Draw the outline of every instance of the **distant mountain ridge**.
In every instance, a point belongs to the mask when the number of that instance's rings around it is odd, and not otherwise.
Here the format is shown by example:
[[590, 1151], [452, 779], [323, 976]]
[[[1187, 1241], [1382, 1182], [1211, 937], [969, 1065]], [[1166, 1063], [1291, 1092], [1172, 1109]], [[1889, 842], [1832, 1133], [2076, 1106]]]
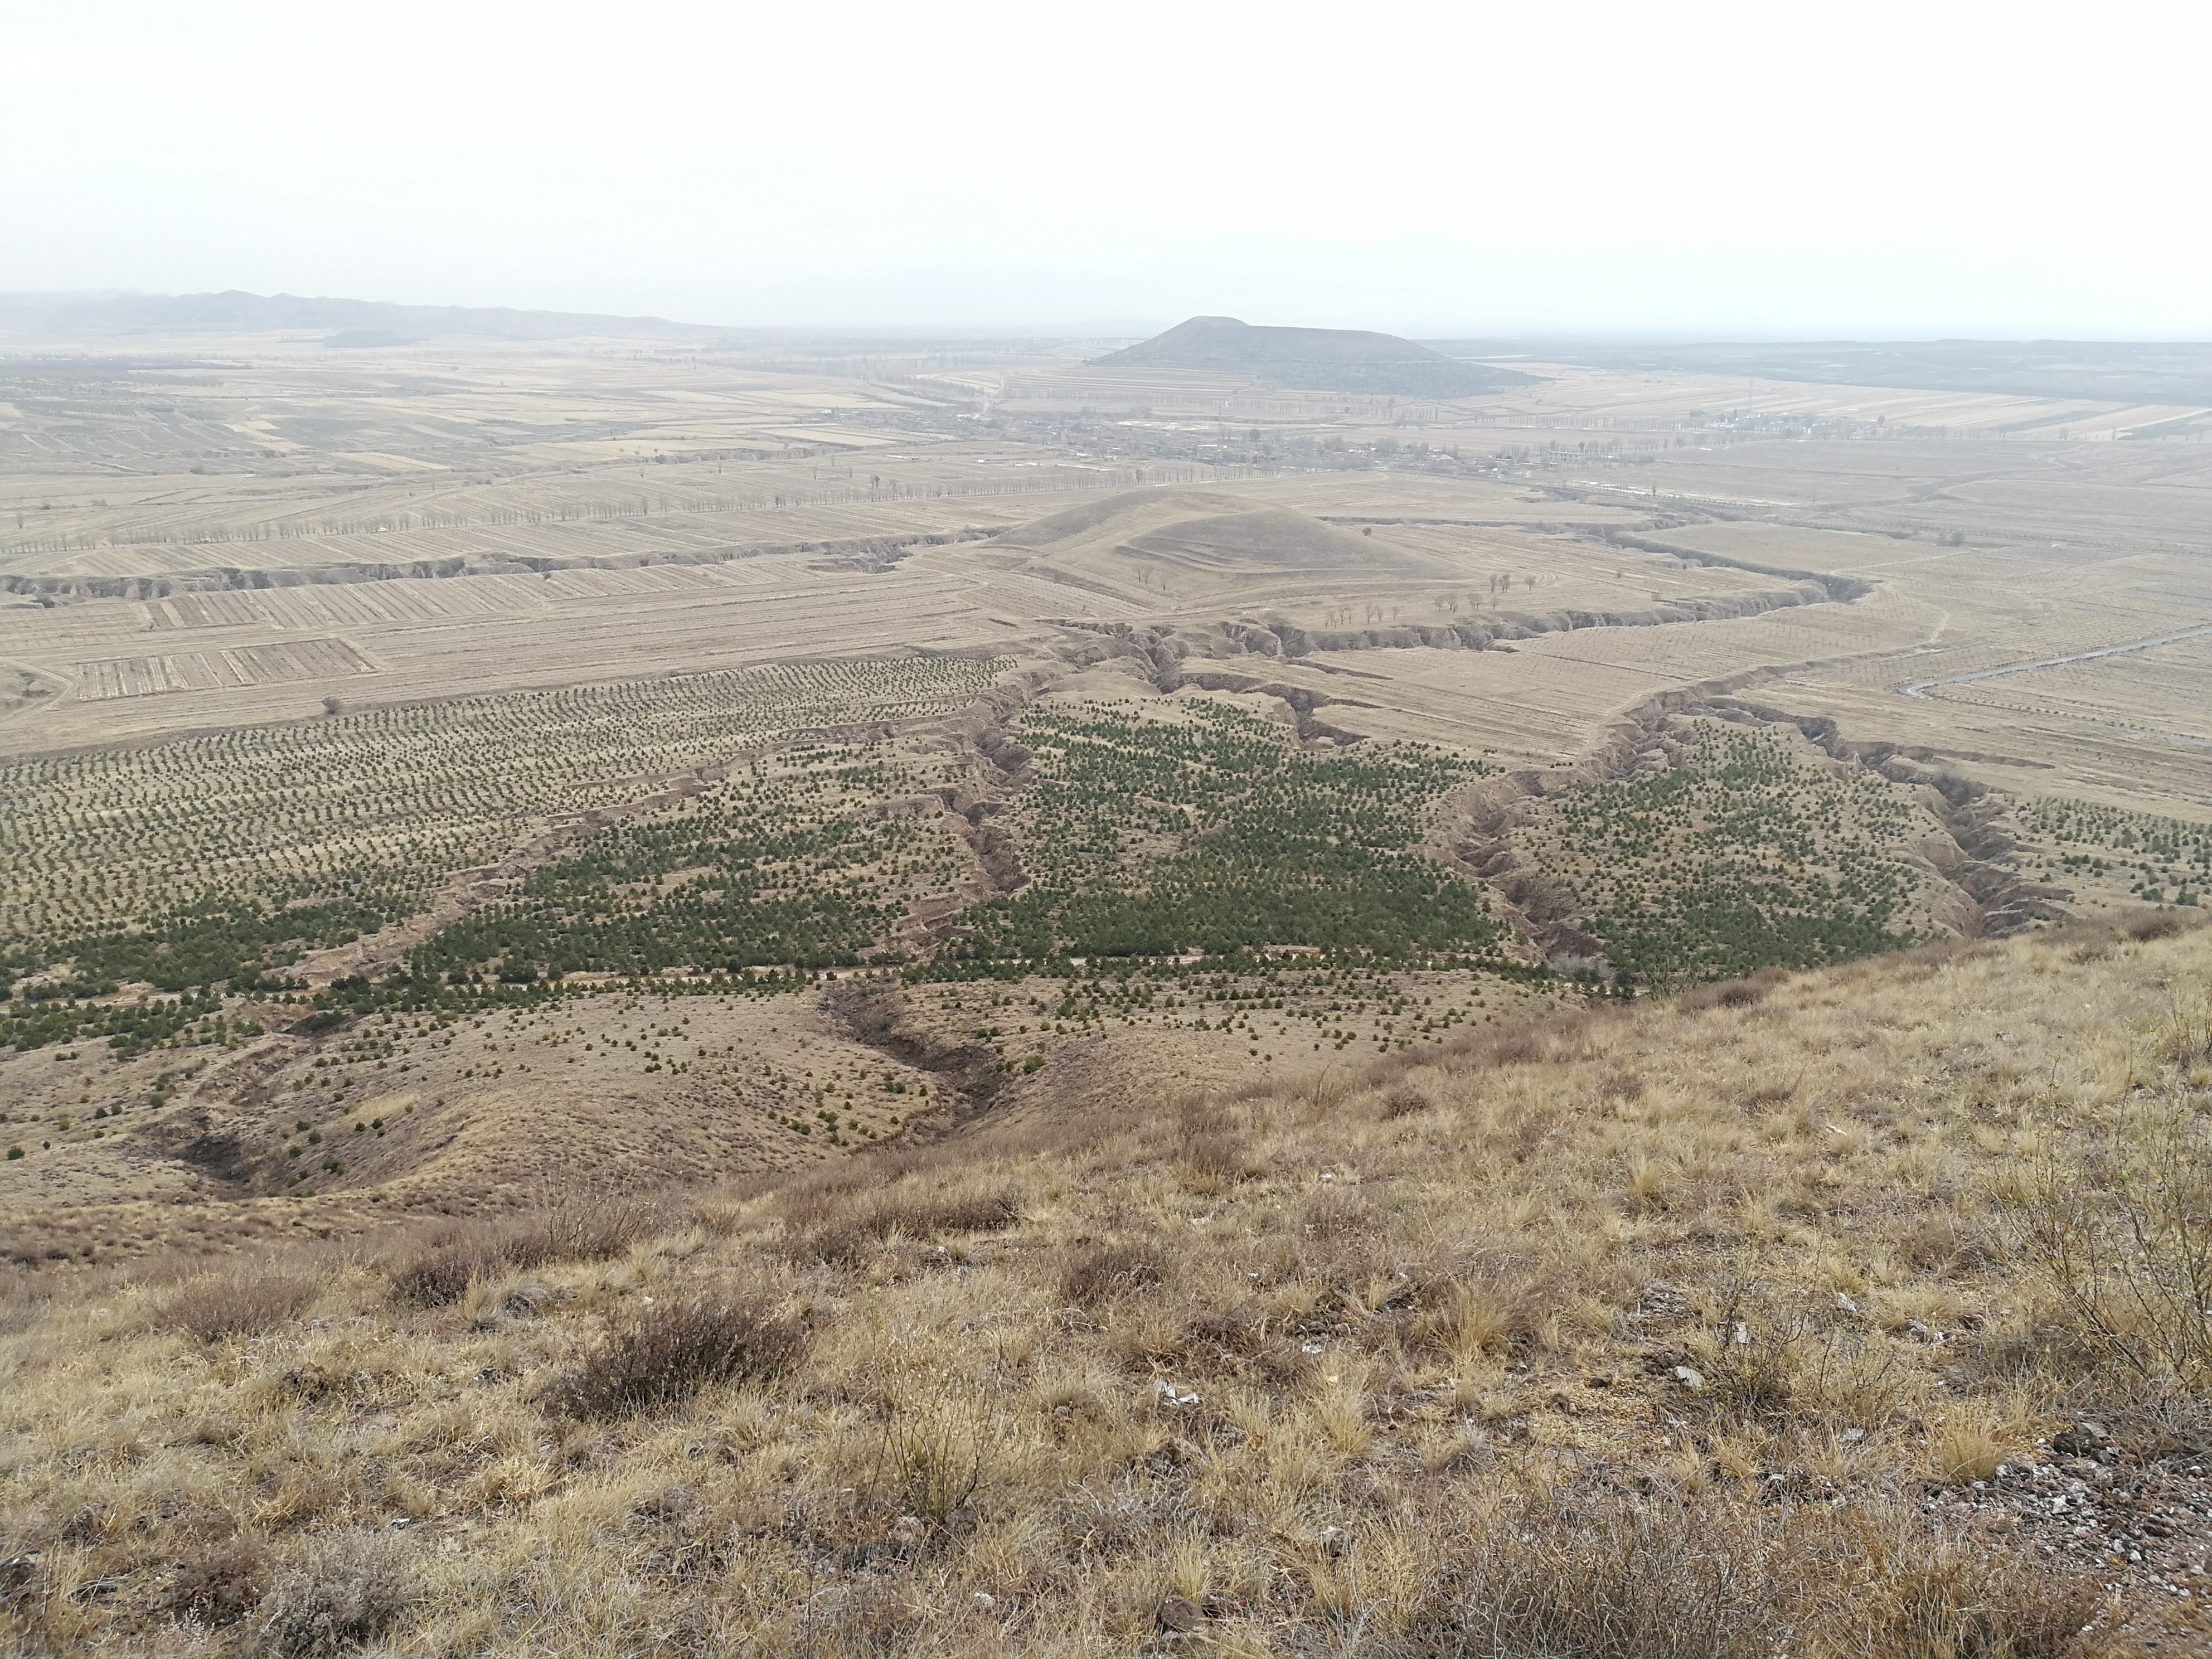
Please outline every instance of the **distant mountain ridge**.
[[231, 291], [185, 295], [49, 294], [0, 295], [0, 333], [46, 335], [242, 334], [293, 330], [328, 333], [334, 346], [400, 345], [437, 336], [546, 339], [586, 335], [653, 337], [720, 336], [723, 331], [652, 318], [622, 317], [496, 307], [417, 306], [333, 297], [311, 297]]
[[2082, 398], [2120, 403], [2212, 404], [2212, 343], [2178, 342], [2013, 341], [1993, 340], [1620, 343], [1530, 340], [1444, 342], [1484, 354], [1511, 354], [1540, 362], [1580, 365], [1631, 374], [1713, 374], [1784, 381], [1944, 391], [2033, 398]]
[[1451, 398], [1489, 393], [1533, 379], [1516, 372], [1455, 360], [1407, 339], [1375, 331], [1249, 325], [1234, 317], [1196, 316], [1153, 338], [1093, 361], [1093, 366], [1170, 368], [1248, 374], [1287, 388]]

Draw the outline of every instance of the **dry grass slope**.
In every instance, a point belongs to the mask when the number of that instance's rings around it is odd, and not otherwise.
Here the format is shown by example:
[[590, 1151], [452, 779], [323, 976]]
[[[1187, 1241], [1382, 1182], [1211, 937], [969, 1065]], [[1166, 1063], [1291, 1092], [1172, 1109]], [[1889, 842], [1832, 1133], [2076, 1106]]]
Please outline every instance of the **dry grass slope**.
[[580, 1200], [542, 1228], [392, 1236], [244, 1265], [17, 1277], [0, 1340], [0, 1582], [13, 1642], [24, 1653], [1102, 1654], [1193, 1650], [1240, 1654], [2057, 1656], [2201, 1648], [2209, 1628], [2176, 1588], [2211, 1544], [2196, 1509], [2148, 1507], [2207, 1449], [2202, 1303], [2178, 1293], [2201, 1236], [2212, 932], [2163, 912], [2112, 926], [1936, 950], [1617, 1009], [1560, 1012], [1335, 1073], [1139, 1114], [1045, 1115], [642, 1211]]

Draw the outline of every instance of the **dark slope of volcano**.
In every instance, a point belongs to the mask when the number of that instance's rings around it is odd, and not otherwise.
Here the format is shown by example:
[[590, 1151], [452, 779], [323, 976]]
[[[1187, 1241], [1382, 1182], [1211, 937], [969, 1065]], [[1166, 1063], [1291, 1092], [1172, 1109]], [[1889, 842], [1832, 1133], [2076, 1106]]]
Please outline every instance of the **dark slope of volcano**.
[[1247, 374], [1285, 386], [1305, 389], [1449, 398], [1484, 394], [1529, 379], [1512, 371], [1454, 360], [1412, 341], [1374, 331], [1251, 325], [1232, 317], [1194, 317], [1153, 338], [1096, 361], [1101, 366], [1182, 369]]

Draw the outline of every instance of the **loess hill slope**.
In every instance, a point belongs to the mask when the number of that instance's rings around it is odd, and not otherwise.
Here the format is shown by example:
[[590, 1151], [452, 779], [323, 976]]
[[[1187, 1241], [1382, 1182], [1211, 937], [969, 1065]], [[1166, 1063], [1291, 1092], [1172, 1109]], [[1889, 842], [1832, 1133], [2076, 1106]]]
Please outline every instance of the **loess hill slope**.
[[[2051, 1655], [2203, 1650], [2206, 1328], [2172, 1228], [2201, 1224], [2212, 1073], [2212, 929], [2169, 911], [1620, 1003], [1545, 1006], [1367, 1061], [1303, 1071], [1223, 1096], [1158, 1089], [1146, 1108], [1031, 1109], [716, 1191], [574, 1192], [513, 1220], [407, 1224], [366, 1242], [16, 1275], [0, 1334], [0, 1587], [22, 1652], [1100, 1653]], [[2107, 1255], [2131, 1204], [2148, 1247]]]
[[1389, 581], [1450, 581], [1458, 577], [1454, 567], [1372, 535], [1359, 535], [1293, 509], [1215, 492], [1173, 489], [1130, 491], [1048, 515], [995, 538], [989, 549], [1023, 549], [1039, 574], [1190, 596], [1231, 596], [1291, 580], [1373, 579]]

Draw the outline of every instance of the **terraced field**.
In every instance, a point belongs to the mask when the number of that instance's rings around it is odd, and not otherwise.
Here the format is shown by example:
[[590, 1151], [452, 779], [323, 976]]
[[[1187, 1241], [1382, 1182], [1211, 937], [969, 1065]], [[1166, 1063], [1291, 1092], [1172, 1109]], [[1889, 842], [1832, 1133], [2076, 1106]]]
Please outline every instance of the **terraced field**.
[[1614, 972], [1628, 983], [1666, 988], [1753, 974], [1765, 968], [1806, 969], [1897, 949], [1947, 932], [1947, 893], [1920, 849], [1942, 830], [1906, 789], [1869, 772], [1839, 773], [1827, 756], [1789, 728], [1745, 728], [1708, 718], [1674, 721], [1648, 746], [1639, 775], [1628, 781], [1593, 784], [1533, 805], [1513, 840], [1546, 885], [1570, 901], [1575, 926], [1595, 939]]
[[825, 339], [575, 319], [522, 336], [501, 333], [68, 335], [0, 354], [0, 1631], [38, 1654], [892, 1653], [1802, 1652], [2074, 1659], [2203, 1650], [2212, 1370], [2203, 1303], [2212, 818], [2212, 478], [2196, 349], [2060, 349], [2057, 389], [1999, 390], [2007, 353], [1948, 386], [1790, 380], [1850, 363], [1907, 382], [1960, 350], [1603, 352], [1450, 342], [1516, 373], [1496, 395], [1452, 399], [1291, 391], [1249, 375], [1097, 362], [1118, 341]]
[[1237, 705], [1199, 696], [1163, 708], [1085, 702], [1032, 712], [1018, 730], [1036, 776], [1020, 793], [1008, 827], [1030, 880], [1022, 891], [969, 912], [973, 934], [956, 949], [963, 959], [1220, 956], [1284, 947], [1393, 962], [1489, 955], [1500, 937], [1481, 894], [1415, 852], [1443, 797], [1486, 769], [1456, 752], [1416, 744], [1369, 744], [1345, 751], [1303, 748], [1292, 730]]
[[530, 874], [508, 897], [482, 908], [409, 954], [410, 973], [451, 983], [489, 976], [513, 983], [584, 974], [649, 977], [673, 969], [696, 975], [769, 967], [805, 971], [856, 963], [889, 950], [920, 900], [961, 884], [969, 857], [930, 789], [957, 787], [958, 775], [940, 765], [933, 775], [878, 745], [817, 747], [754, 760], [671, 811], [588, 836], [574, 852]]
[[[200, 1202], [515, 1202], [518, 1161], [583, 1176], [611, 1153], [658, 1181], [728, 1166], [777, 1169], [952, 1118], [989, 1098], [1013, 1115], [1123, 1093], [1170, 1059], [1183, 1078], [1222, 1082], [1405, 1050], [1564, 990], [1511, 951], [1481, 886], [1433, 860], [1423, 844], [1449, 797], [1488, 769], [1435, 745], [1301, 738], [1289, 708], [1271, 698], [1196, 692], [1109, 698], [1048, 691], [1001, 727], [1006, 663], [915, 660], [843, 663], [351, 715], [268, 732], [27, 763], [7, 783], [39, 810], [15, 888], [4, 1066], [29, 1215], [46, 1231], [104, 1193], [112, 1203], [94, 1249], [145, 1249]], [[116, 849], [152, 828], [163, 858], [131, 860]]]
[[981, 696], [1008, 665], [991, 659], [945, 658], [833, 662], [361, 712], [276, 728], [12, 763], [0, 771], [9, 811], [0, 823], [0, 940], [10, 978], [42, 975], [58, 990], [137, 980], [165, 991], [253, 978], [290, 963], [304, 950], [334, 945], [415, 914], [456, 872], [494, 862], [596, 811], [631, 803], [700, 768], [808, 732], [888, 726], [951, 710]]
[[609, 351], [589, 341], [423, 345], [359, 357], [275, 337], [0, 362], [0, 1078], [23, 1202], [278, 1203], [336, 1215], [355, 1202], [517, 1202], [514, 1170], [538, 1155], [588, 1171], [598, 1148], [673, 1180], [811, 1159], [916, 1126], [1246, 1086], [1416, 1047], [1535, 1002], [1852, 957], [1927, 937], [2201, 897], [2212, 804], [2202, 640], [1964, 680], [2212, 621], [2201, 544], [2209, 472], [2186, 445], [2118, 441], [2118, 404], [1524, 364], [1534, 381], [1460, 404], [1282, 391], [1212, 376], [1086, 369], [1079, 343], [997, 343], [964, 360]]
[[2038, 869], [2045, 878], [2081, 886], [2101, 885], [2117, 900], [2120, 884], [2125, 883], [2125, 898], [2141, 902], [2191, 904], [2201, 902], [2212, 884], [2212, 828], [2201, 821], [2136, 812], [2095, 803], [2045, 797], [2027, 797], [2014, 805], [2017, 820], [2033, 841]]
[[344, 639], [325, 637], [222, 650], [102, 659], [76, 664], [80, 699], [89, 701], [228, 687], [246, 687], [285, 681], [331, 681], [377, 672], [377, 665]]

